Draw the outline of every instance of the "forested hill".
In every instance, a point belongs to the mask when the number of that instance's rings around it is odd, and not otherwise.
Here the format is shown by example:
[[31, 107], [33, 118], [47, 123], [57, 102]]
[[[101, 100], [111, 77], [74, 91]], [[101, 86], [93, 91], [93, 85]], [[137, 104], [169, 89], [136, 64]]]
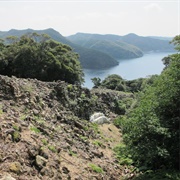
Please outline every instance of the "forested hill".
[[90, 34], [79, 33], [75, 35], [73, 35], [68, 37], [69, 40], [84, 47], [97, 50], [108, 53], [108, 54], [117, 59], [122, 59], [137, 58], [143, 56], [143, 52], [137, 47], [122, 41], [118, 39], [119, 37], [115, 35], [108, 35]]
[[[163, 39], [163, 40], [153, 37], [154, 38], [148, 37], [138, 36], [138, 35], [131, 33], [127, 35], [123, 36], [107, 34], [107, 35], [94, 34], [78, 33], [76, 34], [68, 37], [68, 39], [75, 43], [79, 44], [85, 47], [88, 47], [94, 49], [103, 50], [103, 48], [108, 47], [110, 43], [112, 48], [113, 49], [109, 49], [109, 51], [114, 50], [115, 46], [122, 50], [129, 52], [129, 56], [131, 52], [132, 53], [137, 54], [135, 55], [140, 56], [143, 51], [144, 53], [154, 51], [161, 51], [165, 52], [174, 51], [174, 47], [173, 46], [169, 44], [169, 39], [167, 40]], [[127, 58], [127, 54], [126, 52], [126, 56]]]
[[66, 38], [64, 37], [58, 32], [51, 28], [43, 30], [24, 29], [26, 30], [17, 30], [13, 29], [9, 31], [4, 32], [0, 31], [0, 38], [4, 39], [5, 38], [9, 36], [17, 36], [19, 37], [25, 34], [35, 32], [39, 34], [46, 34], [50, 36], [53, 39], [64, 44], [66, 44], [72, 47], [74, 51], [78, 53], [80, 57], [80, 61], [83, 68], [100, 68], [98, 69], [111, 67], [117, 65], [118, 65], [118, 63], [114, 58], [107, 54], [96, 50], [86, 48], [76, 44], [70, 41]]
[[163, 39], [161, 40], [162, 39], [157, 39], [149, 37], [137, 36], [139, 35], [133, 34], [132, 33], [121, 37], [121, 40], [127, 43], [129, 43], [133, 45], [138, 47], [139, 48], [144, 52], [155, 51], [161, 51], [163, 52], [174, 51], [174, 46], [169, 43], [171, 41]]

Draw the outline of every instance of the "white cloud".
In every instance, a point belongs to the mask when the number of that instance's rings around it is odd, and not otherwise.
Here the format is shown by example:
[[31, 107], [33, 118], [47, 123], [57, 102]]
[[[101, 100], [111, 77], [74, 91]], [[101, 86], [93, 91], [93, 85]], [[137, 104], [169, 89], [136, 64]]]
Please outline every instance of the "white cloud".
[[178, 20], [178, 7], [176, 2], [170, 2], [154, 1], [145, 0], [142, 2], [136, 1], [131, 3], [124, 1], [115, 1], [109, 2], [105, 1], [99, 2], [90, 1], [76, 2], [68, 0], [60, 2], [48, 1], [42, 3], [41, 0], [37, 1], [38, 2], [28, 0], [20, 1], [15, 0], [10, 3], [8, 0], [3, 2], [0, 0], [0, 21], [1, 19], [0, 31], [12, 29], [12, 28], [19, 29], [33, 28], [34, 29], [43, 29], [51, 27], [57, 30], [64, 35], [69, 35], [78, 32], [84, 32], [106, 34], [126, 34], [132, 32], [142, 35], [150, 35], [173, 36], [177, 34]]
[[103, 17], [103, 14], [98, 12], [90, 12], [92, 13], [88, 13], [85, 15], [89, 18], [99, 18]]
[[155, 12], [153, 11], [158, 12], [162, 12], [163, 10], [161, 6], [157, 3], [152, 3], [150, 4], [149, 4], [145, 6], [144, 7], [145, 11], [151, 12]]

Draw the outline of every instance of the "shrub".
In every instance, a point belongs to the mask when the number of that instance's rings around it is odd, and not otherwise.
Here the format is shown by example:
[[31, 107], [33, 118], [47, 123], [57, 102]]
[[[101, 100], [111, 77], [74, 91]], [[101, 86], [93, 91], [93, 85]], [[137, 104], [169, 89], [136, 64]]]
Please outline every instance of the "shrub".
[[89, 164], [89, 166], [94, 172], [99, 173], [103, 173], [103, 169], [100, 167], [94, 164]]

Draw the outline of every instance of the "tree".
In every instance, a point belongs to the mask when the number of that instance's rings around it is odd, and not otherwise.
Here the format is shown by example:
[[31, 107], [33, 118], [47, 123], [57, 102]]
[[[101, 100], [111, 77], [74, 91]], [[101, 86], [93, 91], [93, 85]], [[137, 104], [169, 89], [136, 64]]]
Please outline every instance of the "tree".
[[175, 45], [175, 49], [180, 52], [180, 35], [178, 35], [170, 42], [173, 43]]
[[101, 83], [101, 87], [114, 90], [125, 91], [126, 87], [125, 86], [125, 82], [122, 77], [116, 74], [111, 74], [113, 75], [110, 75], [104, 79]]
[[98, 88], [101, 84], [101, 79], [99, 77], [95, 77], [91, 79], [94, 84], [94, 88]]
[[6, 75], [10, 76], [12, 75], [23, 78], [36, 78], [40, 80], [47, 81], [59, 80], [63, 80], [69, 83], [76, 84], [82, 84], [84, 80], [83, 77], [84, 74], [80, 65], [79, 58], [78, 54], [74, 53], [70, 47], [50, 39], [50, 37], [44, 34], [40, 35], [35, 33], [31, 34], [24, 35], [19, 38], [11, 37], [7, 38], [9, 43], [6, 45], [1, 42], [0, 45], [1, 50], [0, 59], [0, 73]]
[[135, 165], [142, 167], [142, 166], [149, 169], [170, 168], [174, 168], [178, 169], [180, 161], [179, 157], [180, 147], [180, 97], [180, 54], [174, 54], [167, 68], [156, 78], [151, 86], [149, 86], [141, 96], [136, 108], [129, 114], [127, 120], [122, 122], [123, 133], [124, 135], [124, 140], [127, 146], [127, 150], [131, 155]]
[[[168, 67], [169, 63], [170, 65], [171, 60], [176, 58], [176, 54], [172, 54], [174, 55], [170, 55], [168, 56], [163, 58], [162, 60], [165, 66], [165, 68]], [[175, 49], [180, 52], [180, 35], [176, 36], [170, 43], [173, 43], [175, 45]]]

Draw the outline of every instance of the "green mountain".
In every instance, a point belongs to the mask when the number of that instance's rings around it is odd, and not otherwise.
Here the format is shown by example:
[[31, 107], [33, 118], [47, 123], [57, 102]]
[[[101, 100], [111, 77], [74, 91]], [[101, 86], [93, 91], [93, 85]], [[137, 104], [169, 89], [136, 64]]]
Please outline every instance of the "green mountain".
[[[78, 33], [74, 35], [68, 37], [69, 40], [84, 47], [92, 49], [95, 49], [99, 51], [107, 53], [111, 56], [116, 59], [124, 59], [135, 58], [143, 56], [143, 55], [142, 51], [138, 48], [125, 42], [121, 41], [120, 41], [118, 36], [112, 35], [106, 35], [90, 34]], [[118, 38], [116, 38], [117, 36]]]
[[169, 44], [169, 40], [161, 39], [157, 39], [149, 37], [145, 37], [139, 36], [135, 34], [132, 33], [121, 37], [121, 39], [122, 41], [133, 45], [138, 47], [139, 48], [144, 52], [156, 51], [165, 52], [174, 51], [174, 46]]
[[19, 30], [12, 29], [12, 30], [6, 32], [0, 31], [0, 38], [2, 38], [2, 39], [9, 36], [18, 36], [18, 37], [28, 33], [36, 32], [39, 34], [47, 34], [53, 39], [64, 44], [66, 44], [72, 47], [74, 51], [78, 53], [80, 57], [80, 61], [83, 68], [98, 69], [111, 67], [119, 64], [118, 63], [113, 57], [112, 57], [106, 53], [96, 50], [86, 48], [76, 44], [70, 41], [66, 38], [64, 37], [58, 32], [51, 28], [43, 30], [35, 30], [31, 29]]
[[166, 40], [170, 41], [173, 40], [173, 37], [169, 37], [157, 36], [147, 36], [154, 39]]
[[151, 37], [144, 37], [133, 34], [132, 33], [124, 36], [114, 35], [109, 34], [105, 35], [93, 34], [77, 33], [77, 34], [67, 37], [69, 40], [82, 46], [94, 49], [101, 50], [102, 52], [106, 52], [112, 56], [112, 57], [121, 59], [122, 58], [133, 58], [142, 56], [142, 52], [147, 53], [147, 52], [156, 51], [161, 51], [165, 52], [174, 51], [174, 47], [173, 46], [169, 44], [169, 39], [167, 39], [163, 38], [163, 39]]

